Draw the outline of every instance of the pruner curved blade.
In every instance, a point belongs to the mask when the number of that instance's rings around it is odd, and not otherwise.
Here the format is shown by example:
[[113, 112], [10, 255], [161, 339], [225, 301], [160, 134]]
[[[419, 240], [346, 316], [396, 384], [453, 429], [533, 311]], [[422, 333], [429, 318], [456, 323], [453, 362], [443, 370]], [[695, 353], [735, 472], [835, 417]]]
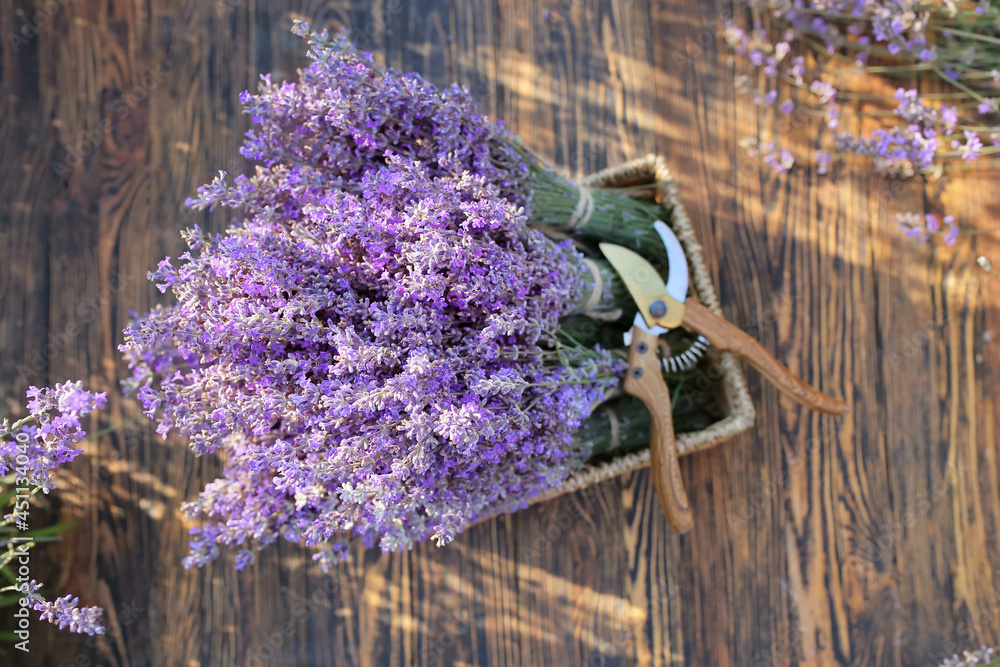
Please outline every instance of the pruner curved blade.
[[[624, 247], [608, 243], [600, 243], [600, 250], [619, 274], [637, 305], [638, 309], [633, 325], [657, 336], [680, 325], [683, 320], [688, 286], [688, 266], [681, 244], [672, 230], [663, 221], [655, 221], [654, 227], [664, 243], [669, 263], [669, 275], [665, 282], [648, 261], [636, 253]], [[626, 334], [625, 345], [631, 345], [631, 331]]]

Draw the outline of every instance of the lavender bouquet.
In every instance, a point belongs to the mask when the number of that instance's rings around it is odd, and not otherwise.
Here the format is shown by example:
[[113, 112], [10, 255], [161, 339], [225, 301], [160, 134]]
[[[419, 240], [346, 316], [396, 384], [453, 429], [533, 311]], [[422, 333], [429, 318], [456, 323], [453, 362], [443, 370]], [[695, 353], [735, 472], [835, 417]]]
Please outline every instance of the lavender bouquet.
[[[199, 455], [217, 452], [225, 462], [223, 475], [182, 508], [195, 525], [187, 567], [201, 566], [233, 547], [239, 569], [279, 537], [315, 548], [322, 568], [348, 556], [351, 539], [396, 552], [428, 538], [445, 545], [464, 527], [487, 515], [525, 507], [530, 498], [559, 485], [594, 455], [648, 444], [649, 418], [639, 402], [622, 398], [593, 415], [595, 407], [615, 395], [626, 362], [601, 341], [618, 345], [635, 312], [609, 264], [581, 254], [570, 237], [594, 233], [641, 249], [647, 233], [663, 248], [650, 223], [664, 214], [654, 202], [611, 192], [583, 191], [538, 163], [502, 126], [478, 114], [466, 90], [454, 86], [440, 90], [415, 75], [380, 69], [342, 37], [332, 40], [299, 22], [295, 31], [309, 39], [312, 64], [295, 83], [274, 84], [264, 75], [260, 94], [240, 96], [257, 129], [248, 132], [242, 155], [258, 162], [253, 177], [222, 173], [186, 203], [196, 209], [226, 207], [239, 212], [224, 235], [208, 236], [197, 226], [183, 233], [189, 248], [176, 268], [168, 256], [150, 276], [177, 301], [133, 320], [121, 347], [132, 373], [125, 391], [136, 394], [163, 436], [176, 429]], [[675, 389], [683, 379], [682, 371], [667, 378]], [[623, 437], [608, 421], [629, 425]]]
[[[593, 296], [593, 270], [568, 241], [555, 243], [526, 225], [521, 209], [494, 194], [483, 176], [437, 177], [420, 162], [393, 155], [385, 166], [364, 171], [353, 188], [296, 188], [296, 173], [275, 171], [255, 198], [219, 198], [221, 204], [245, 209], [250, 217], [213, 239], [194, 228], [184, 234], [190, 249], [177, 269], [166, 259], [152, 276], [177, 297], [177, 305], [158, 308], [126, 329], [123, 350], [134, 374], [128, 383], [164, 435], [174, 428], [189, 439], [195, 453], [223, 452], [226, 472], [183, 509], [192, 518], [201, 518], [186, 566], [202, 565], [218, 555], [221, 544], [239, 548], [238, 568], [251, 563], [256, 552], [279, 537], [319, 548], [316, 558], [325, 566], [346, 555], [349, 536], [389, 552], [432, 537], [442, 545], [483, 513], [523, 506], [530, 497], [562, 482], [585, 459], [572, 434], [619, 379], [625, 362], [599, 347], [584, 347], [560, 336], [560, 317], [614, 306]], [[293, 216], [279, 215], [277, 202], [264, 203], [259, 193], [273, 187]]]

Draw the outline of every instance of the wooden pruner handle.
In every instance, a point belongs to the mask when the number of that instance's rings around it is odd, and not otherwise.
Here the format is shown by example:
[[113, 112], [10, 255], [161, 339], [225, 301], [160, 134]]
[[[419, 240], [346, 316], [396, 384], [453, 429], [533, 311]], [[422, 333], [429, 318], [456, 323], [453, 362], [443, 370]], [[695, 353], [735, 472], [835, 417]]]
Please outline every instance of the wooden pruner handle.
[[768, 380], [800, 404], [821, 412], [842, 416], [850, 411], [850, 406], [844, 402], [822, 393], [795, 376], [757, 341], [734, 325], [699, 303], [688, 300], [684, 316], [683, 325], [709, 339], [711, 345], [721, 350], [729, 351], [745, 360], [762, 374]]
[[694, 526], [688, 499], [679, 471], [669, 392], [662, 375], [657, 355], [659, 337], [638, 327], [633, 327], [628, 359], [629, 366], [623, 386], [624, 392], [641, 399], [651, 416], [651, 434], [650, 449], [652, 478], [660, 506], [669, 524], [678, 533], [688, 532]]

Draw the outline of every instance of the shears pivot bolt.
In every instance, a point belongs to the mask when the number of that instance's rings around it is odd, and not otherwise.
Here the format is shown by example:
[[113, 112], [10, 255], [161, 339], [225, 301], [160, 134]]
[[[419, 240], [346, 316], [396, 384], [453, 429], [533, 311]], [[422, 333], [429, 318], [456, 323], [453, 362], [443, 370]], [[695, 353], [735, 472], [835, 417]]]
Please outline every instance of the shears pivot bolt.
[[649, 309], [650, 315], [654, 318], [661, 318], [665, 316], [667, 312], [667, 306], [663, 300], [657, 299], [650, 304]]

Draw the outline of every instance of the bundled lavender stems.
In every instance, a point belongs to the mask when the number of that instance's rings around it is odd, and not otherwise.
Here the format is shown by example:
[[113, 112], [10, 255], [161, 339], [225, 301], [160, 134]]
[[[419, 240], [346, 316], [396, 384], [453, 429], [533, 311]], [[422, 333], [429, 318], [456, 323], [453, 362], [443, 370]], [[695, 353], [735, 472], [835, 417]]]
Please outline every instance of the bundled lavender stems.
[[[927, 2], [908, 0], [836, 0], [829, 2], [750, 0], [754, 25], [748, 33], [730, 21], [726, 27], [726, 38], [739, 54], [747, 56], [758, 74], [756, 84], [738, 77], [737, 88], [754, 92], [754, 103], [773, 110], [777, 126], [789, 126], [782, 119], [794, 118], [800, 122], [816, 114], [831, 134], [828, 148], [815, 156], [819, 173], [827, 173], [834, 157], [854, 155], [870, 158], [877, 172], [892, 177], [939, 174], [945, 169], [961, 169], [978, 160], [991, 160], [1000, 150], [1000, 6], [995, 0]], [[797, 157], [776, 138], [757, 136], [743, 142], [750, 151], [779, 173], [789, 171]], [[904, 214], [898, 225], [908, 236], [923, 240], [940, 235], [949, 246], [957, 241], [958, 227], [953, 223], [942, 229], [935, 216], [919, 223], [916, 214]], [[854, 134], [843, 127], [843, 105], [858, 101], [876, 107], [860, 114], [889, 120], [869, 134]], [[897, 82], [889, 85], [895, 91], [885, 95], [850, 90], [858, 75], [878, 75]], [[920, 91], [919, 79], [942, 82], [945, 92]], [[816, 58], [816, 66], [808, 60], [810, 53]]]
[[[74, 446], [87, 437], [80, 421], [92, 412], [106, 406], [106, 393], [93, 393], [83, 390], [81, 381], [55, 384], [55, 389], [30, 387], [27, 393], [29, 415], [12, 423], [7, 417], [0, 425], [0, 478], [13, 473], [17, 491], [14, 513], [4, 516], [0, 524], [6, 533], [15, 521], [21, 532], [29, 499], [39, 491], [46, 493], [55, 486], [51, 475], [58, 466], [71, 461], [83, 451]], [[0, 589], [0, 593], [16, 591], [27, 599], [27, 604], [40, 613], [40, 618], [76, 633], [103, 634], [105, 630], [98, 621], [103, 611], [100, 607], [78, 607], [78, 598], [68, 595], [49, 602], [37, 592], [42, 586], [33, 579]], [[3, 539], [5, 551], [0, 554], [0, 568], [16, 562], [35, 542]]]
[[221, 236], [208, 239], [196, 228], [184, 234], [191, 249], [178, 269], [166, 259], [152, 276], [177, 297], [176, 306], [160, 307], [128, 327], [122, 349], [134, 374], [129, 383], [164, 436], [173, 428], [188, 438], [195, 453], [224, 452], [226, 472], [183, 509], [200, 520], [186, 565], [199, 566], [217, 557], [222, 545], [237, 547], [240, 569], [278, 537], [320, 548], [316, 557], [325, 566], [347, 554], [345, 537], [355, 536], [386, 551], [404, 549], [430, 537], [443, 545], [483, 513], [524, 506], [529, 498], [560, 483], [583, 463], [571, 434], [619, 378], [625, 363], [606, 352], [559, 342], [559, 318], [579, 311], [588, 299], [588, 270], [568, 241], [557, 245], [526, 225], [521, 208], [501, 198], [482, 174], [448, 178], [411, 159], [388, 155], [385, 165], [362, 172], [351, 189], [305, 185], [302, 167], [278, 162], [257, 180], [249, 196], [226, 186], [203, 189], [203, 207], [217, 203], [244, 209], [250, 217]]

